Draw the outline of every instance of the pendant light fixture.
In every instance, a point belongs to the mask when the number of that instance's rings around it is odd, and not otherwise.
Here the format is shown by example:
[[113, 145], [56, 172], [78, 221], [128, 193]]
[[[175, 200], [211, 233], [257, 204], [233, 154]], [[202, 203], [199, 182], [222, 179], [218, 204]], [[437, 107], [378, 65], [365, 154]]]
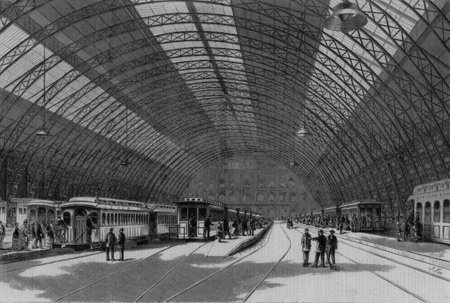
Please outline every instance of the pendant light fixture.
[[305, 107], [306, 101], [307, 100], [305, 100], [302, 107], [301, 116], [301, 126], [299, 130], [297, 132], [297, 136], [302, 138], [311, 137], [312, 135], [312, 134], [308, 129], [306, 126], [306, 115], [305, 111], [306, 105]]
[[128, 135], [129, 137], [128, 128], [128, 107], [126, 102], [125, 107], [126, 107], [125, 111], [126, 115], [125, 120], [125, 148], [127, 153], [125, 157], [121, 163], [122, 166], [127, 166], [131, 164], [131, 160], [129, 159], [128, 150]]
[[47, 131], [46, 126], [46, 101], [47, 103], [46, 96], [47, 91], [46, 86], [46, 49], [44, 45], [43, 50], [43, 100], [43, 104], [42, 111], [43, 121], [42, 126], [41, 128], [37, 130], [36, 135], [40, 137], [43, 137], [50, 136], [50, 133]]
[[368, 20], [364, 13], [359, 9], [357, 3], [352, 3], [347, 0], [345, 0], [333, 7], [333, 12], [330, 16], [326, 18], [324, 24], [324, 28], [333, 31], [339, 31], [345, 33], [353, 30], [357, 30], [361, 28], [367, 24]]

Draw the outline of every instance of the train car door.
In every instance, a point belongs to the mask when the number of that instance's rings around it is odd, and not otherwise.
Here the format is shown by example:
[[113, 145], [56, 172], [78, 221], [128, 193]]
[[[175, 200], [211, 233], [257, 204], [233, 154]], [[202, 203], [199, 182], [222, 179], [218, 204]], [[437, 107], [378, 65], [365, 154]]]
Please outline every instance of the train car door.
[[197, 237], [198, 216], [197, 211], [197, 207], [190, 207], [192, 208], [188, 208], [189, 221], [188, 222], [189, 233], [189, 237]]
[[75, 210], [74, 231], [74, 240], [75, 244], [78, 244], [87, 243], [86, 224], [86, 215], [84, 211], [80, 209]]

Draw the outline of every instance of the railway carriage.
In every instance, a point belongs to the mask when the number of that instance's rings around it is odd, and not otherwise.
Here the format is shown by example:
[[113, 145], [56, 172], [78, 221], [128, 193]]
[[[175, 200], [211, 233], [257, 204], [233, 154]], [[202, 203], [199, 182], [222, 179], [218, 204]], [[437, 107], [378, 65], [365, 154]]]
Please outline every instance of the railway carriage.
[[5, 226], [7, 223], [7, 213], [8, 205], [7, 201], [1, 200], [0, 198], [0, 220]]
[[211, 215], [211, 221], [212, 223], [210, 235], [212, 236], [216, 235], [218, 223], [224, 217], [225, 209], [223, 203], [201, 198], [185, 198], [182, 202], [177, 202], [178, 206], [178, 238], [203, 238], [204, 223], [207, 217]]
[[137, 240], [146, 239], [152, 233], [156, 234], [156, 230], [151, 230], [150, 217], [152, 210], [145, 205], [145, 203], [133, 201], [106, 198], [88, 197], [75, 197], [66, 202], [61, 205], [62, 220], [66, 228], [65, 235], [65, 242], [72, 245], [83, 245], [103, 242], [111, 227], [116, 235], [122, 227], [127, 238]]
[[38, 222], [42, 223], [45, 222], [47, 223], [56, 222], [57, 214], [57, 205], [54, 201], [37, 199], [35, 200], [31, 200], [27, 205], [27, 220], [29, 223]]
[[149, 207], [153, 210], [154, 214], [152, 214], [152, 218], [155, 218], [156, 222], [156, 233], [159, 235], [172, 233], [176, 233], [177, 219], [177, 207], [174, 205], [154, 204], [150, 204]]
[[415, 213], [419, 215], [419, 219], [423, 226], [423, 235], [425, 239], [450, 244], [450, 178], [435, 182], [419, 185], [414, 188], [413, 193], [408, 199], [414, 206]]

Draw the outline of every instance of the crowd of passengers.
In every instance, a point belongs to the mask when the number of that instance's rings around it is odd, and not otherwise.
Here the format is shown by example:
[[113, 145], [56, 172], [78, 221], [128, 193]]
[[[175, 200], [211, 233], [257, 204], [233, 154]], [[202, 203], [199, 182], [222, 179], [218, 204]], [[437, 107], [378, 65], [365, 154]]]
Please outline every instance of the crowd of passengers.
[[[374, 218], [370, 215], [362, 215], [358, 217], [354, 213], [350, 220], [348, 214], [342, 216], [340, 220], [338, 219], [337, 215], [313, 215], [305, 216], [301, 218], [297, 218], [297, 222], [321, 228], [335, 228], [339, 230], [340, 234], [342, 234], [344, 230], [350, 230], [356, 232], [363, 230], [374, 230], [382, 228], [385, 223], [382, 223], [378, 218]], [[417, 241], [422, 239], [423, 230], [423, 226], [420, 220], [420, 215], [411, 211], [408, 216], [398, 215], [396, 222], [397, 234], [397, 241]]]

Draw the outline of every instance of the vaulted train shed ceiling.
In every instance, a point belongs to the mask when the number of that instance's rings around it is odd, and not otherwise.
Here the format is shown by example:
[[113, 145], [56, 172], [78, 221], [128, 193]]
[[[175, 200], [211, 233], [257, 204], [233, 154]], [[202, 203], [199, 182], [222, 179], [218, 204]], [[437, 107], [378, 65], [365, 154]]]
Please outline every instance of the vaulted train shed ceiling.
[[[2, 196], [37, 196], [59, 198], [64, 196], [96, 194], [144, 200], [169, 201], [176, 199], [197, 172], [217, 161], [240, 155], [250, 155], [284, 164], [303, 177], [317, 202], [325, 206], [357, 198], [375, 198], [395, 207], [405, 201], [414, 185], [450, 176], [450, 113], [449, 69], [450, 5], [448, 1], [390, 0], [354, 0], [369, 20], [363, 28], [345, 33], [325, 29], [322, 24], [339, 1], [297, 0], [219, 0], [197, 1], [95, 0], [13, 1], [1, 0], [0, 5], [0, 141], [3, 172]], [[298, 137], [297, 132], [304, 125], [314, 134], [310, 137]], [[44, 123], [51, 136], [35, 136]], [[129, 159], [129, 166], [120, 165], [124, 159]]]

